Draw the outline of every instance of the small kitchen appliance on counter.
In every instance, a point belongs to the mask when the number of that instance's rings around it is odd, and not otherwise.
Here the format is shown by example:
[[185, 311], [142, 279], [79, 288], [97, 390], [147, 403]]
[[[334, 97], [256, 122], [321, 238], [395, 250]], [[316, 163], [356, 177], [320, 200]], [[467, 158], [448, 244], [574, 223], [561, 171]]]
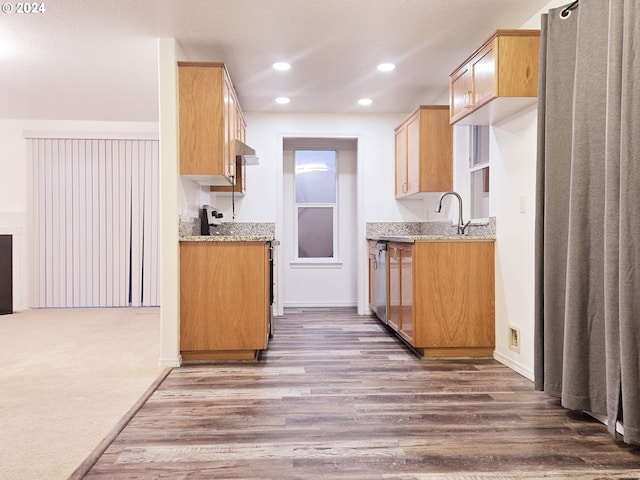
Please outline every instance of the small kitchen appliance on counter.
[[219, 226], [222, 222], [223, 214], [218, 212], [215, 206], [203, 205], [201, 213], [201, 235], [210, 235], [210, 226]]

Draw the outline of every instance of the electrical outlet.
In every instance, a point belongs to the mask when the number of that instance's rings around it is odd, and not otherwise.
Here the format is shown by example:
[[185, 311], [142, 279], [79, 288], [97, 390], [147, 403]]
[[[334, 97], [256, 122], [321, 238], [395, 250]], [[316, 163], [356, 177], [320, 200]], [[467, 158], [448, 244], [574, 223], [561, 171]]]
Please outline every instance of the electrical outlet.
[[510, 325], [509, 328], [509, 348], [517, 352], [520, 352], [520, 328]]

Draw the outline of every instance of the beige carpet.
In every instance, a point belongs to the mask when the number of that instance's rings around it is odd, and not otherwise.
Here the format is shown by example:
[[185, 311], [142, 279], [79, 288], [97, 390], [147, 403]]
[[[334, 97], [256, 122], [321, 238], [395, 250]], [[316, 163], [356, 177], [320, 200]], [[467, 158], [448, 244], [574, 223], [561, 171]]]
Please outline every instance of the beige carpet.
[[154, 308], [30, 310], [0, 317], [0, 475], [3, 480], [66, 480], [121, 419], [165, 369], [158, 366], [159, 350], [159, 308]]

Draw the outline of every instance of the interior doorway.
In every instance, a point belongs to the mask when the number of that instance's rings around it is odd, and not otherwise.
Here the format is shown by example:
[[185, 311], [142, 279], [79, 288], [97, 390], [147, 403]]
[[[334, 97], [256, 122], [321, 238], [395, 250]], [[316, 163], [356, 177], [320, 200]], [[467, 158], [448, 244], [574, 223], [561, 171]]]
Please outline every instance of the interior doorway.
[[283, 264], [283, 276], [281, 284], [284, 307], [316, 307], [357, 306], [357, 138], [284, 138], [283, 143], [283, 235], [279, 249]]

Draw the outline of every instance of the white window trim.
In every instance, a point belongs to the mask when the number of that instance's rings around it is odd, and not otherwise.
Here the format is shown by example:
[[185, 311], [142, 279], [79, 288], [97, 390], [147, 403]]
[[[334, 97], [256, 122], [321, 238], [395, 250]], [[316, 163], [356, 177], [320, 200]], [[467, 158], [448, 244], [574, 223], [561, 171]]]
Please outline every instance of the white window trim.
[[[289, 264], [294, 268], [342, 268], [343, 263], [340, 259], [339, 252], [339, 220], [338, 216], [339, 192], [339, 150], [335, 148], [295, 148], [293, 154], [293, 169], [294, 173], [293, 184], [293, 232], [294, 260]], [[296, 160], [296, 151], [332, 151], [335, 153], [336, 169], [335, 179], [336, 185], [335, 187], [336, 195], [335, 203], [297, 203], [296, 180], [296, 174], [295, 170]], [[299, 250], [298, 245], [298, 207], [311, 208], [321, 208], [332, 207], [333, 211], [333, 257], [327, 258], [322, 257], [308, 258], [300, 258], [298, 255]]]
[[[468, 172], [469, 192], [471, 197], [470, 208], [470, 216], [475, 219], [473, 216], [474, 211], [473, 182], [473, 173], [485, 169], [490, 169], [491, 163], [489, 144], [490, 139], [487, 139], [487, 146], [488, 150], [486, 159], [485, 161], [473, 164], [474, 156], [480, 128], [490, 128], [487, 126], [469, 126], [469, 151]], [[486, 192], [482, 194], [482, 198], [490, 198], [490, 192]], [[490, 129], [487, 136], [491, 135]]]
[[326, 259], [326, 261], [320, 261], [323, 259], [301, 259], [289, 262], [290, 268], [301, 269], [314, 269], [318, 268], [333, 269], [338, 269], [343, 268], [343, 262], [337, 259], [330, 258], [332, 259]]
[[477, 144], [477, 133], [480, 128], [489, 128], [488, 126], [477, 125], [469, 127], [469, 170], [474, 171], [484, 167], [488, 166], [490, 162], [490, 155], [488, 155], [486, 161], [479, 163], [473, 163], [475, 152], [475, 148]]

